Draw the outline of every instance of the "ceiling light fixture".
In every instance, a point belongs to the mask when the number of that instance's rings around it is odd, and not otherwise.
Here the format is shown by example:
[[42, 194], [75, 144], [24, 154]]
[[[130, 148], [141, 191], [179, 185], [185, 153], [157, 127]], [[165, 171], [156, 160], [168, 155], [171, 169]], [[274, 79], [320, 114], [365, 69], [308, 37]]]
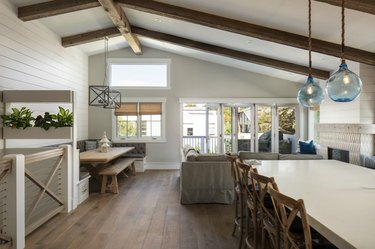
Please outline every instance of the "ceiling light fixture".
[[326, 86], [327, 94], [333, 101], [338, 102], [349, 102], [354, 100], [360, 95], [362, 88], [362, 83], [360, 78], [356, 74], [349, 70], [345, 60], [345, 52], [344, 54], [345, 45], [345, 0], [342, 0], [341, 17], [342, 15], [341, 22], [341, 26], [342, 30], [341, 37], [342, 41], [341, 46], [341, 64], [338, 69], [328, 80]]
[[301, 88], [298, 93], [297, 98], [299, 102], [302, 106], [310, 108], [311, 110], [315, 110], [317, 106], [318, 108], [322, 102], [324, 98], [323, 91], [318, 82], [315, 81], [312, 75], [312, 61], [311, 56], [312, 58], [311, 52], [312, 48], [311, 35], [311, 0], [308, 0], [308, 30], [309, 34], [308, 38], [309, 60], [309, 74], [306, 82]]
[[109, 84], [107, 84], [108, 57], [108, 37], [105, 37], [105, 65], [103, 85], [90, 85], [89, 88], [89, 106], [93, 106], [102, 107], [108, 109], [115, 109], [120, 107], [121, 105], [121, 93], [118, 91], [110, 88]]

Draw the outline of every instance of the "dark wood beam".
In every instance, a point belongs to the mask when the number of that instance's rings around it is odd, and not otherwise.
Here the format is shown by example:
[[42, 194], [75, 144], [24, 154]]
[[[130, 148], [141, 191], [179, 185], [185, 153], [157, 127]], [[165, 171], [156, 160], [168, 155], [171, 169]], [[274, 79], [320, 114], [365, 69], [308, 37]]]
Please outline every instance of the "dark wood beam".
[[56, 0], [54, 1], [50, 1], [26, 6], [18, 8], [18, 16], [21, 20], [26, 21], [57, 15], [72, 12], [101, 6], [97, 0]]
[[[261, 56], [244, 52], [226, 48], [208, 44], [183, 38], [159, 32], [144, 29], [133, 26], [133, 32], [138, 35], [158, 40], [197, 50], [231, 58], [234, 59], [269, 67], [294, 73], [305, 75], [307, 76], [309, 73], [309, 68], [305, 66], [298, 65], [296, 64], [274, 59]], [[312, 73], [314, 77], [325, 80], [329, 78], [330, 72], [318, 69], [312, 69]]]
[[[363, 12], [375, 15], [375, 1], [373, 0], [345, 0], [345, 8]], [[337, 6], [340, 6], [341, 8], [342, 0], [314, 0], [316, 1], [326, 3]]]
[[110, 27], [112, 28], [108, 28], [100, 30], [84, 33], [61, 38], [63, 48], [64, 47], [70, 47], [83, 44], [100, 40], [104, 39], [106, 37], [116, 37], [121, 35], [120, 31], [115, 27]]
[[137, 37], [132, 33], [130, 24], [125, 14], [120, 5], [119, 5], [112, 0], [99, 0], [100, 3], [107, 12], [112, 21], [124, 38], [125, 38], [132, 49], [136, 54], [142, 54], [142, 47]]
[[[219, 55], [239, 60], [262, 65], [273, 68], [286, 71], [304, 75], [308, 75], [308, 67], [269, 58], [234, 50], [212, 45], [191, 40], [145, 29], [133, 26], [132, 29], [133, 33], [141, 36], [170, 43], [189, 48]], [[119, 36], [121, 35], [116, 28], [105, 29], [62, 38], [63, 46], [66, 47], [91, 42], [102, 39], [107, 36], [112, 37]], [[329, 79], [330, 72], [318, 69], [313, 69], [312, 72], [314, 77], [321, 79]]]
[[[304, 36], [253, 24], [227, 18], [193, 10], [167, 4], [159, 2], [147, 0], [117, 0], [118, 3], [128, 8], [176, 19], [214, 28], [243, 35], [252, 37], [285, 45], [308, 50], [308, 38]], [[345, 47], [345, 53], [346, 59], [355, 61], [371, 65], [375, 65], [375, 53], [349, 47]], [[312, 39], [312, 45], [313, 51], [320, 53], [338, 57], [341, 55], [341, 45], [317, 39]]]

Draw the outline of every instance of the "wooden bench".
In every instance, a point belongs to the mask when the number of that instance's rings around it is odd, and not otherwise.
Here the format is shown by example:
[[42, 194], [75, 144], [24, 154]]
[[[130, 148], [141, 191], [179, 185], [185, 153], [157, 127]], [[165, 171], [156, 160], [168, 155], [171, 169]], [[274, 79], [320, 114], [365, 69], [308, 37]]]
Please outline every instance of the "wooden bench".
[[[113, 193], [119, 193], [118, 187], [117, 176], [119, 174], [125, 170], [126, 168], [131, 167], [131, 169], [133, 173], [134, 176], [135, 174], [135, 159], [133, 158], [124, 158], [117, 161], [113, 164], [105, 168], [101, 169], [98, 173], [98, 174], [103, 176], [101, 189], [101, 193], [105, 193], [108, 190]], [[107, 188], [108, 176], [112, 177], [111, 178], [111, 182], [109, 186]]]

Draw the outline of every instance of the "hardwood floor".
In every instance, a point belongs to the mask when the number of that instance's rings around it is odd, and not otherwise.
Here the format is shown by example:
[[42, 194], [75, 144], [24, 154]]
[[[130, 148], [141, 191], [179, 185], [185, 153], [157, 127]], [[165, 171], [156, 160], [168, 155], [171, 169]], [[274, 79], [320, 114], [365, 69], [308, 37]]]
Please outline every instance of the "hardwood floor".
[[147, 171], [130, 177], [119, 179], [120, 194], [91, 194], [88, 200], [83, 203], [73, 212], [69, 214], [60, 214], [26, 237], [26, 249], [95, 249], [115, 249], [119, 248], [130, 249], [234, 249], [238, 247], [238, 238], [231, 236], [233, 225], [234, 205], [208, 204], [184, 205], [179, 204], [179, 171]]

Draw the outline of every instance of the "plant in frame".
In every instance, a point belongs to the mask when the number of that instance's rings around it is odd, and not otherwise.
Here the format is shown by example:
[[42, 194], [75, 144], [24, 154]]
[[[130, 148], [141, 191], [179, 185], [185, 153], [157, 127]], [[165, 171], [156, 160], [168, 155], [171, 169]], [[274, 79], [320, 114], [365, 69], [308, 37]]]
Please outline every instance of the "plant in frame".
[[32, 121], [36, 119], [30, 115], [32, 115], [32, 111], [25, 107], [20, 108], [22, 109], [14, 108], [12, 108], [12, 112], [8, 115], [1, 115], [1, 117], [3, 121], [3, 125], [6, 127], [17, 128], [21, 128], [25, 129], [28, 127], [32, 127]]

